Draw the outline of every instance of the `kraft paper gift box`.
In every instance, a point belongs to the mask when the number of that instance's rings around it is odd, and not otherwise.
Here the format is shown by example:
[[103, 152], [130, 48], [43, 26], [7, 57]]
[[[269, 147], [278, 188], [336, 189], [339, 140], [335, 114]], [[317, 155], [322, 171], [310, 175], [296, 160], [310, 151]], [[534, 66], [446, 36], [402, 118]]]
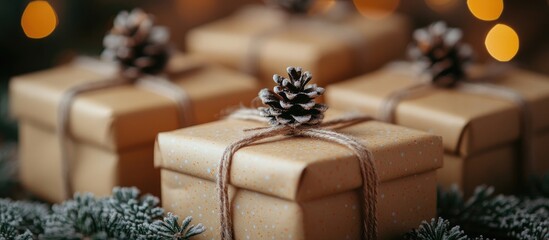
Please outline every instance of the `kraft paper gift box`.
[[195, 0], [165, 0], [161, 1], [145, 1], [139, 4], [143, 9], [155, 16], [156, 23], [178, 31], [171, 31], [172, 38], [179, 49], [185, 50], [185, 36], [189, 30], [200, 25], [225, 17], [229, 15], [239, 8], [248, 4], [261, 2], [261, 0], [233, 0], [229, 1], [223, 0], [203, 0], [199, 1]]
[[[476, 186], [482, 183], [488, 183], [500, 192], [512, 193], [516, 190], [519, 165], [517, 159], [519, 152], [515, 144], [507, 144], [503, 146], [492, 148], [474, 155], [465, 157], [460, 157], [454, 154], [446, 153], [444, 159], [444, 167], [438, 171], [440, 184], [447, 187], [456, 184], [462, 187], [463, 192], [469, 195], [473, 193]], [[533, 152], [536, 157], [535, 168], [531, 174], [540, 176], [547, 174], [549, 170], [549, 133], [545, 130], [543, 133], [536, 135], [532, 141]]]
[[410, 34], [410, 27], [406, 18], [397, 14], [388, 17], [381, 20], [373, 20], [363, 17], [354, 10], [344, 15], [343, 19], [333, 20], [327, 20], [320, 17], [292, 16], [290, 21], [285, 21], [286, 17], [282, 12], [260, 5], [245, 8], [229, 17], [197, 28], [190, 31], [187, 37], [187, 50], [192, 53], [207, 57], [209, 59], [227, 66], [254, 74], [265, 84], [269, 86], [272, 82], [272, 73], [290, 66], [300, 66], [315, 74], [314, 82], [322, 86], [354, 76], [379, 67], [391, 60], [401, 55], [408, 43]]
[[443, 167], [437, 172], [439, 185], [446, 187], [456, 184], [461, 187], [461, 190], [468, 196], [472, 194], [479, 183], [488, 183], [500, 192], [512, 193], [517, 186], [518, 168], [517, 158], [518, 154], [516, 147], [512, 144], [506, 144], [506, 145], [481, 152], [472, 156], [462, 157], [447, 153], [445, 154]]
[[[484, 184], [500, 186], [500, 190], [510, 191], [516, 183], [519, 170], [519, 151], [518, 143], [521, 135], [519, 107], [511, 101], [499, 98], [457, 91], [450, 89], [436, 89], [422, 95], [404, 100], [398, 104], [395, 114], [397, 124], [425, 131], [442, 136], [446, 153], [455, 162], [457, 158], [465, 162], [458, 164], [445, 164], [439, 175], [440, 182], [446, 184], [457, 183], [470, 194], [476, 185]], [[337, 109], [357, 111], [377, 115], [380, 107], [389, 94], [405, 87], [415, 84], [413, 71], [406, 71], [407, 67], [406, 63], [401, 63], [397, 66], [391, 65], [372, 73], [357, 77], [345, 82], [329, 86], [325, 97], [329, 105]], [[500, 86], [507, 87], [521, 94], [530, 106], [531, 125], [535, 133], [533, 139], [531, 139], [534, 157], [530, 174], [549, 172], [549, 156], [547, 150], [547, 135], [549, 127], [549, 82], [546, 76], [511, 67], [491, 82]], [[507, 151], [506, 155], [496, 155], [492, 158], [490, 152]], [[483, 171], [472, 169], [477, 164], [482, 166]], [[508, 162], [512, 156], [515, 163], [510, 167]], [[509, 144], [514, 144], [514, 151], [509, 151]], [[512, 182], [502, 178], [513, 178]], [[499, 161], [506, 162], [502, 167]], [[493, 174], [493, 177], [481, 176]], [[510, 185], [503, 186], [502, 181]], [[505, 168], [506, 174], [500, 173]], [[484, 166], [488, 163], [493, 167]], [[455, 173], [461, 173], [460, 177]]]
[[[154, 141], [157, 133], [180, 128], [176, 104], [171, 99], [135, 85], [128, 84], [78, 95], [72, 105], [69, 126], [73, 142], [72, 147], [71, 172], [74, 191], [87, 191], [100, 195], [109, 195], [114, 186], [137, 186], [143, 191], [159, 195], [160, 182], [158, 170], [154, 170], [153, 161]], [[105, 80], [115, 76], [114, 65], [92, 60], [78, 61], [48, 70], [15, 77], [12, 81], [10, 87], [12, 115], [19, 119], [21, 128], [20, 139], [20, 174], [23, 185], [32, 192], [45, 200], [57, 202], [67, 198], [62, 180], [61, 161], [61, 151], [59, 145], [59, 139], [56, 133], [60, 98], [69, 87], [86, 82]], [[194, 58], [177, 54], [170, 62], [168, 68], [175, 71], [198, 65], [203, 66], [196, 70], [179, 76], [175, 75], [173, 81], [187, 92], [192, 106], [193, 124], [203, 123], [215, 120], [224, 108], [250, 102], [255, 96], [259, 87], [254, 78], [214, 65], [208, 65]], [[113, 71], [96, 71], [101, 69], [108, 70], [111, 66]]]
[[[298, 137], [284, 138], [280, 137], [261, 141], [239, 150], [234, 156], [230, 173], [230, 195], [235, 235], [235, 239], [360, 239], [362, 222], [360, 191], [362, 183], [358, 160], [351, 150], [337, 144], [315, 139]], [[378, 189], [378, 230], [380, 239], [400, 239], [403, 234], [416, 227], [425, 219], [430, 219], [436, 215], [436, 170], [442, 166], [443, 152], [441, 138], [427, 133], [379, 122], [365, 122], [336, 130], [354, 137], [372, 151], [380, 182]], [[159, 134], [155, 149], [155, 164], [161, 168], [162, 204], [166, 210], [181, 216], [190, 216], [206, 226], [207, 230], [196, 239], [219, 239], [219, 210], [215, 179], [218, 165], [224, 150], [227, 146], [249, 134], [245, 129], [267, 126], [261, 123], [231, 119], [214, 122]]]

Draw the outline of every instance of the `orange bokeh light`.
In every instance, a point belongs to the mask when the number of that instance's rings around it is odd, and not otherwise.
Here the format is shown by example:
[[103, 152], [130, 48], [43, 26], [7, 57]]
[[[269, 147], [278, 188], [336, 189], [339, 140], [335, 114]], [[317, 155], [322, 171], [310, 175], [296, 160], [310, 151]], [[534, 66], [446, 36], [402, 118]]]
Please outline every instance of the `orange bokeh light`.
[[361, 14], [369, 18], [378, 19], [384, 18], [390, 15], [395, 11], [398, 6], [400, 2], [399, 0], [353, 0], [354, 5]]
[[467, 0], [467, 4], [469, 9], [474, 16], [479, 19], [486, 21], [490, 21], [498, 19], [501, 15], [503, 11], [504, 5], [503, 0]]
[[22, 28], [26, 36], [30, 38], [37, 39], [43, 38], [49, 36], [55, 29], [58, 23], [57, 15], [55, 11], [47, 1], [39, 0], [29, 2], [22, 15], [21, 22]]
[[518, 35], [515, 30], [508, 26], [504, 24], [497, 24], [489, 31], [486, 37], [485, 41], [485, 45], [490, 55], [494, 58], [499, 61], [506, 62], [511, 60], [517, 53], [519, 49], [519, 39]]

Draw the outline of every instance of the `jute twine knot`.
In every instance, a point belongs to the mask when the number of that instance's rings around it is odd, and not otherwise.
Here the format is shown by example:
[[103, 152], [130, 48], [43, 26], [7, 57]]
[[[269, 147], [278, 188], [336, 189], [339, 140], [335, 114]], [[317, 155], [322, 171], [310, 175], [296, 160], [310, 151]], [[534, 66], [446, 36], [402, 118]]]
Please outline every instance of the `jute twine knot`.
[[[363, 231], [364, 239], [372, 240], [377, 238], [377, 220], [376, 215], [378, 178], [372, 154], [365, 146], [352, 137], [335, 131], [335, 129], [372, 120], [372, 117], [361, 115], [355, 115], [324, 122], [315, 119], [321, 119], [323, 114], [327, 107], [323, 106], [321, 111], [313, 111], [315, 116], [306, 117], [309, 121], [304, 121], [303, 115], [299, 115], [303, 110], [302, 106], [296, 108], [286, 105], [288, 99], [275, 97], [280, 102], [275, 104], [272, 96], [262, 99], [271, 110], [243, 108], [235, 111], [227, 118], [270, 123], [271, 127], [264, 127], [244, 130], [252, 133], [226, 147], [219, 164], [216, 181], [220, 212], [221, 240], [234, 240], [234, 234], [231, 205], [228, 192], [230, 180], [230, 173], [233, 156], [238, 150], [258, 141], [276, 136], [299, 137], [305, 137], [337, 143], [350, 149], [358, 157], [362, 181], [362, 193]], [[300, 68], [289, 67], [288, 71], [292, 76], [285, 81], [275, 76], [275, 82], [280, 85], [289, 84], [302, 90], [296, 93], [301, 94], [311, 88], [303, 87], [300, 83], [308, 82], [310, 75], [306, 74], [303, 80], [301, 73], [297, 74], [296, 68], [301, 72]], [[290, 118], [284, 118], [280, 121], [276, 121], [271, 115], [265, 115], [265, 111], [279, 111], [280, 104], [287, 106], [283, 112]], [[324, 91], [320, 93], [310, 95], [320, 96]], [[311, 114], [310, 110], [306, 115]], [[281, 90], [279, 94], [285, 92]], [[314, 104], [310, 104], [312, 109]], [[293, 103], [298, 105], [301, 103]]]

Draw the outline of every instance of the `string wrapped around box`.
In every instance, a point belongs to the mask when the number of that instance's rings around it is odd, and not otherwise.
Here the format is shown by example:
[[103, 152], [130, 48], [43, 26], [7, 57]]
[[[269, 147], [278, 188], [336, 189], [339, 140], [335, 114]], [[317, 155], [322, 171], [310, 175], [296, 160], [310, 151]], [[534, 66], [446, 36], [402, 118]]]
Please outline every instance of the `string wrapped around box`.
[[249, 50], [241, 69], [249, 74], [256, 76], [259, 71], [259, 55], [261, 46], [271, 37], [291, 27], [300, 26], [304, 29], [317, 29], [320, 31], [327, 31], [331, 35], [338, 36], [353, 49], [355, 61], [353, 62], [355, 70], [361, 68], [368, 59], [364, 55], [366, 48], [363, 42], [363, 37], [361, 33], [344, 25], [338, 23], [339, 19], [349, 12], [349, 6], [343, 6], [342, 11], [332, 15], [326, 14], [319, 14], [312, 16], [308, 14], [314, 2], [313, 0], [265, 0], [266, 4], [273, 9], [279, 9], [283, 10], [279, 12], [281, 20], [275, 27], [263, 31], [256, 35], [251, 41], [249, 45]]
[[[416, 30], [413, 35], [414, 42], [410, 45], [409, 54], [415, 65], [413, 69], [416, 73], [416, 84], [394, 91], [382, 101], [378, 116], [380, 120], [392, 123], [396, 122], [395, 115], [399, 103], [407, 99], [427, 95], [431, 90], [440, 89], [449, 89], [462, 92], [494, 97], [512, 102], [520, 108], [520, 128], [521, 132], [520, 141], [521, 164], [520, 169], [521, 180], [526, 180], [528, 173], [532, 172], [533, 150], [530, 142], [533, 135], [532, 119], [530, 115], [530, 107], [527, 100], [518, 92], [510, 88], [498, 85], [492, 82], [496, 77], [506, 73], [510, 66], [501, 64], [493, 64], [475, 77], [468, 68], [473, 58], [473, 51], [468, 45], [461, 42], [462, 34], [461, 30], [454, 28], [448, 28], [444, 22], [435, 22], [426, 28]], [[461, 131], [459, 143], [464, 136], [464, 131]], [[402, 71], [410, 71], [408, 69]]]
[[[58, 134], [61, 152], [62, 179], [67, 197], [72, 195], [74, 191], [71, 179], [71, 165], [72, 153], [70, 148], [71, 140], [71, 135], [69, 127], [71, 107], [76, 97], [84, 93], [130, 84], [134, 84], [148, 90], [167, 97], [174, 101], [177, 105], [178, 117], [180, 127], [187, 126], [192, 122], [192, 111], [188, 94], [179, 86], [169, 81], [170, 77], [188, 74], [197, 70], [201, 66], [194, 66], [174, 72], [166, 72], [166, 66], [174, 50], [169, 43], [169, 34], [166, 28], [154, 24], [154, 17], [139, 9], [135, 9], [130, 12], [123, 11], [116, 16], [113, 27], [104, 39], [105, 50], [101, 56], [105, 59], [115, 62], [117, 66], [117, 74], [113, 77], [106, 80], [88, 82], [76, 85], [67, 90], [62, 96], [58, 110]], [[104, 69], [99, 65], [85, 64], [87, 69], [101, 73]]]
[[270, 127], [247, 129], [253, 133], [226, 147], [219, 165], [217, 176], [217, 185], [220, 211], [221, 239], [229, 240], [234, 238], [231, 210], [228, 189], [229, 188], [231, 163], [233, 156], [238, 150], [263, 139], [279, 136], [300, 137], [307, 137], [336, 143], [344, 146], [352, 150], [354, 155], [358, 157], [363, 184], [361, 190], [363, 196], [362, 200], [363, 220], [363, 233], [364, 239], [377, 239], [377, 219], [376, 214], [378, 177], [371, 152], [358, 141], [347, 135], [337, 132], [333, 128], [361, 123], [373, 119], [368, 116], [360, 115], [345, 117], [329, 121], [322, 122], [327, 105], [316, 103], [314, 99], [324, 94], [324, 89], [315, 84], [307, 85], [313, 76], [308, 72], [302, 72], [301, 68], [288, 67], [287, 71], [289, 78], [285, 78], [275, 74], [273, 78], [276, 84], [272, 91], [266, 89], [260, 90], [259, 97], [266, 106], [255, 109], [239, 109], [227, 117], [234, 119], [257, 121], [269, 123]]

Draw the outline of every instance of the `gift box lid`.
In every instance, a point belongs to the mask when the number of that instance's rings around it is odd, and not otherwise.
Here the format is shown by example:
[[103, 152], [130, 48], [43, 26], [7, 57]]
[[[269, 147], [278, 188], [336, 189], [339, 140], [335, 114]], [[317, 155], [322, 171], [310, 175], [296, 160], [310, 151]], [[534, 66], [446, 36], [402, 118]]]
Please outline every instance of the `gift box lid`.
[[[305, 201], [358, 188], [362, 185], [359, 163], [355, 155], [347, 148], [334, 143], [309, 138], [295, 137], [289, 138], [280, 137], [266, 140], [241, 149], [234, 155], [230, 176], [231, 185], [290, 200]], [[380, 181], [384, 182], [433, 170], [442, 167], [442, 142], [440, 137], [434, 135], [384, 123], [371, 121], [339, 129], [338, 132], [353, 136], [362, 143], [372, 152]], [[155, 147], [155, 166], [215, 182], [218, 165], [225, 147], [249, 134], [244, 129], [266, 126], [260, 123], [238, 120], [222, 120], [214, 122], [159, 134]]]
[[[518, 106], [508, 100], [493, 97], [461, 92], [449, 89], [438, 89], [420, 96], [404, 100], [397, 106], [396, 115], [396, 124], [430, 132], [442, 136], [445, 149], [450, 152], [465, 156], [480, 152], [489, 148], [512, 142], [518, 139], [520, 132], [520, 116]], [[402, 70], [406, 67], [405, 63], [401, 63], [396, 66], [388, 66], [378, 71], [337, 84], [329, 86], [326, 96], [326, 100], [331, 106], [342, 109], [365, 112], [369, 114], [377, 114], [383, 100], [392, 92], [414, 84], [414, 74]], [[514, 68], [507, 70], [492, 82], [519, 92], [530, 103], [532, 126], [536, 132], [549, 128], [549, 77]]]
[[[187, 36], [187, 48], [189, 52], [207, 57], [224, 65], [238, 69], [247, 69], [244, 65], [248, 63], [248, 58], [254, 55], [252, 51], [257, 51], [257, 67], [259, 79], [270, 82], [272, 73], [289, 66], [300, 66], [316, 74], [314, 81], [321, 85], [340, 80], [377, 68], [394, 58], [400, 56], [409, 42], [410, 27], [406, 18], [397, 13], [380, 20], [368, 19], [355, 12], [351, 12], [336, 20], [331, 21], [324, 18], [310, 16], [306, 17], [291, 17], [291, 22], [286, 23], [284, 14], [271, 7], [251, 5], [226, 18], [192, 29]], [[221, 40], [226, 44], [217, 44]], [[393, 41], [385, 41], [389, 37]]]
[[[121, 150], [153, 143], [158, 132], [173, 130], [179, 128], [177, 109], [175, 104], [171, 99], [140, 87], [129, 84], [81, 94], [74, 100], [71, 110], [69, 129], [74, 139], [112, 150]], [[80, 59], [70, 64], [13, 78], [10, 84], [10, 94], [11, 114], [17, 118], [23, 118], [27, 121], [51, 129], [57, 128], [57, 112], [61, 97], [67, 89], [75, 85], [87, 82], [112, 79], [116, 71], [112, 65], [89, 59], [83, 61]], [[177, 55], [171, 58], [168, 68], [175, 71], [198, 65], [205, 66], [187, 74], [177, 75], [173, 81], [187, 92], [191, 102], [194, 122], [205, 122], [215, 120], [225, 107], [249, 102], [256, 96], [259, 85], [254, 78], [214, 65], [206, 65], [199, 59], [182, 55]]]

